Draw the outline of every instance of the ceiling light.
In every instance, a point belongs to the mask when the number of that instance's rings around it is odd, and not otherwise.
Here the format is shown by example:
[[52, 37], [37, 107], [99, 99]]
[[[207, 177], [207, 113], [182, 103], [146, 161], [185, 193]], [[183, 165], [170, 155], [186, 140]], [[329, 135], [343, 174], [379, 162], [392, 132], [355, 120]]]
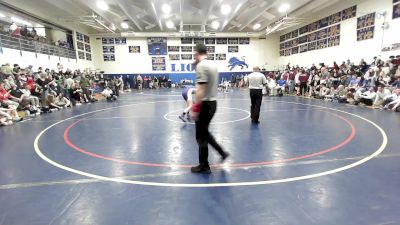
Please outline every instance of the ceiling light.
[[129, 27], [129, 25], [125, 22], [123, 22], [120, 24], [123, 29], [128, 29]]
[[109, 9], [109, 7], [107, 3], [103, 1], [97, 1], [97, 2], [96, 4], [99, 9], [105, 11]]
[[221, 12], [223, 15], [227, 15], [231, 12], [231, 8], [230, 5], [226, 4], [225, 4], [221, 6]]
[[282, 4], [279, 8], [278, 11], [282, 13], [287, 12], [287, 11], [290, 7], [290, 5], [286, 3]]
[[116, 29], [115, 25], [113, 24], [111, 24], [110, 27], [110, 29], [115, 31]]
[[0, 18], [2, 18], [6, 17], [4, 14], [0, 13]]
[[170, 5], [166, 4], [163, 4], [162, 7], [162, 12], [166, 14], [170, 14], [171, 10], [171, 9]]
[[253, 28], [254, 30], [258, 30], [261, 26], [258, 22], [257, 24], [254, 24]]
[[214, 21], [211, 23], [211, 27], [216, 30], [217, 29], [218, 29], [220, 25], [219, 21]]
[[234, 14], [236, 14], [242, 5], [240, 2], [240, 5], [239, 3], [235, 9]]
[[174, 23], [171, 21], [167, 21], [166, 24], [167, 28], [171, 29], [175, 27]]

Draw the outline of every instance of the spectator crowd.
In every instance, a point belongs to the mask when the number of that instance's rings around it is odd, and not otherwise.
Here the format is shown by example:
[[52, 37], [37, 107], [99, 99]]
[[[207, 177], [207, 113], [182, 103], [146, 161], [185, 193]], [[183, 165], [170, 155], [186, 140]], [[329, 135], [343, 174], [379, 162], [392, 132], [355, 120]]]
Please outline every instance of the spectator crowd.
[[310, 67], [291, 66], [289, 63], [282, 72], [270, 72], [266, 74], [268, 82], [264, 93], [273, 96], [281, 96], [285, 94], [291, 94], [344, 103], [359, 105], [365, 105], [370, 107], [395, 111], [400, 112], [400, 56], [392, 56], [386, 60], [375, 57], [369, 65], [363, 58], [358, 64], [349, 61], [343, 62], [339, 65], [335, 62], [330, 66], [321, 63], [318, 67], [314, 64]]
[[[99, 74], [94, 73], [87, 71], [82, 72], [79, 70], [72, 71], [68, 69], [63, 71], [61, 63], [57, 65], [58, 71], [47, 69], [39, 67], [37, 71], [33, 71], [33, 67], [29, 66], [25, 68], [21, 68], [18, 64], [14, 64], [12, 68], [8, 62], [0, 67], [0, 125], [10, 125], [14, 122], [24, 119], [19, 115], [24, 115], [25, 118], [37, 116], [43, 113], [51, 113], [69, 107], [78, 106], [82, 104], [89, 104], [96, 101], [95, 94], [100, 94], [105, 87], [100, 87]], [[115, 79], [103, 82], [104, 85], [110, 85], [115, 91]]]

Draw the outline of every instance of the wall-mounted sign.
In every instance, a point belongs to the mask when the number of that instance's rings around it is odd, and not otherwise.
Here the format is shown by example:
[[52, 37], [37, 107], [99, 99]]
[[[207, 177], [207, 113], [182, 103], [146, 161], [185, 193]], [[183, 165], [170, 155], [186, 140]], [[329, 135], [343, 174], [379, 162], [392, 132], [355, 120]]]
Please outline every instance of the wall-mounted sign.
[[140, 53], [141, 51], [140, 50], [140, 46], [130, 46], [128, 47], [129, 49], [129, 53]]
[[152, 70], [155, 71], [165, 71], [166, 69], [165, 57], [152, 57]]
[[103, 50], [103, 53], [115, 53], [115, 47], [113, 46], [102, 46]]
[[122, 45], [127, 43], [127, 39], [124, 37], [121, 37], [113, 39], [115, 40], [115, 44], [121, 44]]

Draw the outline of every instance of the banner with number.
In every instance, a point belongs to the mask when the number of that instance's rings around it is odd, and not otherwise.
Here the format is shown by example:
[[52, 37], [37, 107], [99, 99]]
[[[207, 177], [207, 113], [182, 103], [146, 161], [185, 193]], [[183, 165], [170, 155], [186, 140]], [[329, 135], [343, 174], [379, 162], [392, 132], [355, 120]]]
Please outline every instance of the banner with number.
[[165, 57], [152, 57], [152, 70], [155, 71], [165, 71], [166, 69], [166, 64]]

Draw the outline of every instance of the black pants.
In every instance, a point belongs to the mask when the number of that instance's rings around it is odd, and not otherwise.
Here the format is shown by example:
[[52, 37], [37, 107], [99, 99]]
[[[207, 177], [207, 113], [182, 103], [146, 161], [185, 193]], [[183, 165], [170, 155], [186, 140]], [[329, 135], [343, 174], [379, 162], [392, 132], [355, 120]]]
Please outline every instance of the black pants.
[[202, 104], [198, 119], [196, 122], [196, 138], [199, 148], [199, 161], [200, 165], [207, 167], [209, 166], [208, 157], [208, 144], [210, 144], [221, 156], [225, 154], [222, 148], [216, 141], [212, 134], [208, 131], [209, 125], [216, 111], [217, 105], [217, 101], [203, 101]]
[[301, 95], [305, 94], [305, 93], [307, 90], [307, 83], [305, 82], [301, 82], [300, 85], [300, 93]]
[[260, 109], [262, 101], [262, 90], [260, 89], [250, 89], [251, 107], [251, 117], [252, 121], [258, 121], [259, 119]]

